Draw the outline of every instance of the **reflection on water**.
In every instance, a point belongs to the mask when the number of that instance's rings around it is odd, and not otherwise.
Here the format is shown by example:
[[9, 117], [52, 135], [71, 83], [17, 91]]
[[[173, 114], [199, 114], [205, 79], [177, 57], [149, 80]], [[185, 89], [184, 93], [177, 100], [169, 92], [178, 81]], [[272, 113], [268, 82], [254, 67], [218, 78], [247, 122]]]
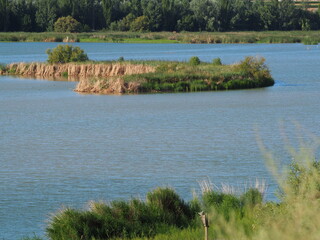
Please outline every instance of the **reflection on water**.
[[[260, 55], [266, 57], [276, 81], [275, 87], [262, 89], [218, 92], [111, 96], [95, 95], [81, 95], [73, 92], [76, 82], [44, 81], [7, 77], [0, 77], [0, 217], [0, 239], [16, 239], [34, 232], [41, 235], [49, 215], [64, 206], [85, 207], [89, 200], [108, 200], [140, 196], [144, 199], [145, 193], [158, 186], [173, 186], [186, 200], [191, 198], [192, 189], [199, 190], [198, 181], [208, 177], [216, 184], [227, 183], [240, 187], [258, 179], [266, 179], [269, 185], [267, 199], [275, 199], [273, 194], [277, 188], [266, 169], [263, 158], [256, 143], [257, 131], [268, 148], [272, 149], [285, 164], [291, 157], [285, 150], [283, 139], [280, 135], [282, 121], [286, 135], [295, 142], [308, 137], [298, 134], [293, 122], [298, 122], [312, 133], [319, 135], [320, 110], [318, 106], [320, 78], [317, 72], [320, 55], [317, 45], [308, 50], [300, 44], [269, 45], [182, 45], [78, 44], [86, 50], [91, 58], [100, 59], [118, 58], [117, 54], [129, 58], [188, 60], [190, 56], [196, 55], [205, 61], [219, 56], [226, 63], [237, 61], [248, 55]], [[46, 59], [41, 50], [50, 47], [52, 43], [0, 43], [0, 55], [4, 62]]]

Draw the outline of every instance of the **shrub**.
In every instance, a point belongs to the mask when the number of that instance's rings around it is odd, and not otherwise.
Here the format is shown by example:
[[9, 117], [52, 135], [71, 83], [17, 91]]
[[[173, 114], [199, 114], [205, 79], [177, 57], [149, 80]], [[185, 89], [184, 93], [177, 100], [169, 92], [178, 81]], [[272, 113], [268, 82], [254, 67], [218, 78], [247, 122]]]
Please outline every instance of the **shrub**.
[[213, 208], [219, 213], [223, 214], [223, 216], [227, 218], [229, 215], [231, 211], [233, 211], [240, 210], [242, 205], [240, 199], [239, 199], [235, 196], [230, 194], [226, 194], [218, 192], [212, 190], [212, 191], [205, 192], [203, 195], [203, 204], [206, 211], [209, 211], [209, 209]]
[[153, 209], [157, 212], [159, 212], [163, 222], [169, 223], [171, 225], [175, 225], [179, 227], [188, 226], [188, 220], [192, 219], [192, 214], [189, 207], [172, 188], [158, 188], [153, 191], [147, 194], [147, 204]]
[[[71, 209], [64, 210], [53, 216], [47, 228], [47, 235], [52, 240], [61, 240], [100, 239], [108, 239], [119, 238], [123, 239], [141, 236], [147, 237], [151, 237], [166, 228], [175, 227], [184, 227], [188, 226], [196, 214], [191, 212], [191, 208], [170, 188], [159, 188], [147, 194], [147, 202], [135, 199], [128, 201], [114, 201], [109, 204], [101, 203], [91, 203], [90, 209], [86, 211], [82, 211]], [[192, 209], [197, 208], [195, 204]]]
[[47, 233], [50, 239], [54, 240], [85, 239], [92, 239], [92, 237], [104, 237], [108, 236], [104, 233], [108, 230], [104, 228], [104, 222], [102, 218], [95, 214], [91, 212], [83, 212], [70, 209], [66, 209], [68, 210], [63, 211], [56, 215], [50, 225], [47, 229]]
[[148, 17], [144, 16], [141, 16], [137, 18], [131, 23], [130, 30], [133, 31], [138, 31], [136, 32], [147, 31], [149, 28], [149, 21]]
[[132, 13], [129, 13], [126, 17], [119, 21], [118, 24], [119, 29], [117, 30], [124, 31], [129, 31], [130, 29], [131, 23], [134, 21], [135, 17]]
[[247, 207], [251, 208], [258, 204], [261, 204], [263, 200], [263, 194], [257, 189], [251, 188], [243, 194], [242, 195], [240, 198], [242, 203], [245, 207]]
[[189, 64], [195, 66], [199, 65], [201, 63], [200, 59], [196, 56], [194, 56], [189, 59]]
[[215, 65], [222, 65], [221, 59], [219, 58], [215, 58], [212, 60], [212, 64]]
[[123, 62], [124, 60], [124, 56], [123, 58], [122, 56], [118, 58], [118, 62]]
[[288, 189], [290, 189], [290, 193], [296, 196], [301, 196], [299, 197], [305, 198], [309, 193], [313, 194], [315, 199], [320, 199], [320, 162], [316, 161], [309, 161], [306, 165], [296, 162], [291, 162], [289, 172], [286, 184]]
[[76, 62], [80, 62], [87, 61], [88, 59], [87, 54], [85, 54], [83, 50], [78, 47], [75, 47], [67, 45], [58, 45], [57, 47], [52, 50], [48, 49], [46, 53], [48, 54], [48, 62], [51, 63], [59, 63]]
[[265, 63], [265, 58], [250, 57], [246, 57], [243, 61], [240, 62], [239, 66], [239, 70], [244, 74], [250, 77], [254, 77], [258, 78], [263, 76], [270, 77], [270, 73]]
[[77, 20], [70, 16], [66, 16], [68, 17], [61, 17], [55, 22], [54, 27], [55, 32], [80, 32], [82, 27], [80, 23]]
[[0, 64], [0, 71], [6, 71], [7, 68], [5, 64], [1, 63]]

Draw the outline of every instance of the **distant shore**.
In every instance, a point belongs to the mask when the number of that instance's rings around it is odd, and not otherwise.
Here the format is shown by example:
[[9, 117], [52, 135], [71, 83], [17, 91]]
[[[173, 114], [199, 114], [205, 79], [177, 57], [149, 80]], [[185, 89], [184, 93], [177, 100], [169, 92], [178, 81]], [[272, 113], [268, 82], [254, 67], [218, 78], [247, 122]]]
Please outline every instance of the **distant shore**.
[[32, 77], [70, 81], [79, 81], [75, 91], [83, 93], [100, 94], [123, 94], [177, 92], [209, 91], [239, 89], [255, 88], [272, 86], [274, 82], [267, 67], [264, 63], [264, 59], [248, 57], [239, 63], [230, 65], [223, 65], [219, 59], [214, 59], [212, 63], [206, 63], [202, 62], [196, 57], [192, 57], [189, 62], [153, 61], [127, 61], [93, 62], [56, 64], [40, 63], [17, 63], [1, 66], [0, 75], [11, 75], [27, 77]]
[[95, 42], [118, 43], [183, 43], [206, 44], [235, 43], [301, 43], [309, 45], [314, 44], [318, 44], [320, 41], [320, 31], [273, 31], [251, 32], [112, 32], [107, 32], [70, 33], [43, 32], [41, 33], [19, 32], [0, 32], [0, 42]]

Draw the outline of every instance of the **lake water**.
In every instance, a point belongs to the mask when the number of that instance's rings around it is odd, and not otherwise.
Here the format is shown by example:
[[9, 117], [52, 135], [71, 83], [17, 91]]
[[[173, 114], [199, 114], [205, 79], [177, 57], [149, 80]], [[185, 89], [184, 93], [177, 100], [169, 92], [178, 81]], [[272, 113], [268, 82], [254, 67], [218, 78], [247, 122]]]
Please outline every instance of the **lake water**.
[[[224, 64], [238, 61], [249, 55], [265, 57], [275, 79], [275, 86], [263, 89], [215, 92], [113, 96], [83, 95], [73, 92], [76, 83], [4, 77], [0, 78], [0, 239], [12, 240], [35, 234], [42, 236], [50, 215], [65, 206], [85, 208], [90, 200], [109, 200], [137, 197], [144, 199], [146, 193], [158, 186], [171, 186], [187, 200], [191, 199], [193, 189], [199, 192], [198, 181], [208, 178], [219, 187], [222, 182], [243, 189], [253, 184], [256, 178], [266, 180], [268, 186], [266, 200], [275, 200], [276, 185], [266, 168], [264, 159], [257, 143], [257, 134], [284, 164], [292, 158], [286, 151], [286, 136], [296, 145], [302, 140], [307, 141], [311, 135], [319, 136], [320, 130], [320, 47], [297, 44], [241, 44], [237, 45], [137, 44], [77, 43], [88, 53], [89, 58], [96, 60], [112, 60], [122, 56], [126, 59], [140, 59], [187, 60], [192, 56], [199, 56], [202, 61], [209, 61], [219, 56]], [[0, 63], [46, 61], [45, 49], [55, 47], [57, 43], [0, 43]]]

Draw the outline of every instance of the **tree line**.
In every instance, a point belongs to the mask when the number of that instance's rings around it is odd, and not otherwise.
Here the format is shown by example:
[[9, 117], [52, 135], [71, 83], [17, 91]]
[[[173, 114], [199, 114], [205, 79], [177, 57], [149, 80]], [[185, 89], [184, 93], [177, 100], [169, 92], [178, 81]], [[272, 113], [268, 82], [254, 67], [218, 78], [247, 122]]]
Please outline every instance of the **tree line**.
[[313, 30], [320, 29], [320, 17], [318, 12], [309, 12], [307, 4], [296, 6], [293, 0], [179, 0], [0, 0], [0, 31], [18, 31], [33, 32], [54, 31], [54, 24], [60, 17], [71, 16], [82, 24], [82, 31], [102, 30], [127, 31], [251, 31], [274, 30]]

